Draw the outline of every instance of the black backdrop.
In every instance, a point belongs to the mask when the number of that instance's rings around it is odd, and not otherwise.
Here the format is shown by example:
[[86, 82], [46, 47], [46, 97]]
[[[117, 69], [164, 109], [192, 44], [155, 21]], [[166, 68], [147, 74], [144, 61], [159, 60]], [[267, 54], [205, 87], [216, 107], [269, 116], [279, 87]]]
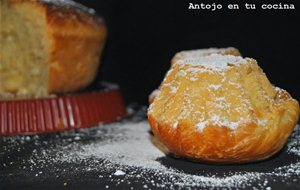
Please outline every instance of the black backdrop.
[[[118, 83], [122, 90], [127, 103], [134, 102], [147, 104], [148, 94], [159, 85], [169, 67], [171, 58], [177, 51], [189, 49], [232, 46], [238, 48], [244, 56], [255, 58], [263, 69], [272, 83], [289, 91], [296, 99], [300, 100], [300, 86], [299, 82], [300, 66], [300, 46], [299, 42], [300, 8], [295, 0], [291, 1], [282, 0], [281, 3], [292, 3], [296, 6], [296, 10], [263, 10], [259, 8], [263, 1], [256, 3], [256, 10], [246, 10], [239, 0], [240, 10], [227, 10], [226, 5], [235, 1], [222, 1], [223, 9], [219, 11], [199, 10], [188, 10], [189, 2], [200, 3], [206, 2], [210, 3], [218, 1], [154, 0], [76, 0], [79, 2], [94, 9], [105, 19], [108, 26], [109, 34], [97, 80], [103, 80]], [[268, 3], [277, 3], [269, 0]]]

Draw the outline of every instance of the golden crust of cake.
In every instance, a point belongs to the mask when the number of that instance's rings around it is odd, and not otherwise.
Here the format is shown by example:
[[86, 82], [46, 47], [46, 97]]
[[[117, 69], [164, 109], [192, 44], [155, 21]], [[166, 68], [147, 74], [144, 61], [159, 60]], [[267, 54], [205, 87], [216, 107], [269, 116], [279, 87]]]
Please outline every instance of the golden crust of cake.
[[[171, 61], [171, 65], [172, 65], [177, 61], [181, 59], [183, 59], [187, 57], [193, 57], [193, 58], [211, 55], [212, 54], [231, 55], [237, 56], [241, 56], [241, 54], [239, 50], [233, 47], [227, 47], [225, 48], [207, 48], [203, 49], [187, 50], [176, 53], [173, 57]], [[150, 104], [154, 101], [155, 97], [159, 94], [159, 90], [157, 89], [155, 89], [149, 96], [149, 104]]]
[[186, 57], [177, 61], [168, 72], [160, 88], [160, 92], [148, 109], [148, 119], [153, 132], [158, 139], [174, 154], [194, 161], [217, 163], [240, 163], [257, 161], [269, 158], [282, 148], [297, 122], [299, 115], [299, 104], [285, 90], [272, 86], [254, 59], [248, 58], [244, 59], [236, 56], [212, 54], [208, 56], [194, 58]]
[[[99, 64], [101, 52], [103, 48], [107, 34], [107, 30], [104, 21], [93, 13], [94, 11], [72, 1], [66, 0], [33, 0], [29, 1], [25, 0], [1, 0], [1, 4], [5, 5], [13, 11], [11, 14], [27, 14], [19, 17], [29, 18], [30, 22], [28, 26], [34, 26], [35, 22], [39, 24], [41, 31], [39, 36], [29, 35], [28, 38], [36, 38], [35, 41], [41, 43], [40, 47], [40, 51], [46, 51], [41, 56], [37, 57], [43, 61], [35, 61], [35, 64], [45, 65], [46, 70], [43, 74], [44, 76], [37, 80], [44, 80], [46, 84], [37, 84], [36, 90], [33, 88], [27, 89], [20, 93], [20, 89], [31, 82], [26, 77], [22, 78], [22, 84], [13, 88], [7, 88], [0, 89], [4, 93], [20, 94], [25, 96], [42, 97], [52, 93], [60, 93], [74, 91], [85, 87], [92, 82], [96, 75]], [[3, 54], [8, 53], [4, 46]], [[9, 80], [9, 76], [1, 80]], [[24, 30], [31, 31], [30, 29], [24, 27]], [[28, 48], [31, 48], [30, 43], [28, 43]], [[2, 63], [9, 65], [14, 63]], [[16, 79], [10, 79], [15, 83]], [[25, 31], [15, 31], [20, 33]], [[39, 87], [43, 90], [38, 90]], [[23, 52], [16, 52], [21, 54]]]

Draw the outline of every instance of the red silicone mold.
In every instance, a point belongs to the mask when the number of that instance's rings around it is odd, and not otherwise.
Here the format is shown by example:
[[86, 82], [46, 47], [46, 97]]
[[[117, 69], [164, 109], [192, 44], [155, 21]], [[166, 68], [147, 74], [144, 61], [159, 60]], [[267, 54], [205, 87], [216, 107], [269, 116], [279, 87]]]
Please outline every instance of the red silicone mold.
[[104, 123], [111, 122], [126, 116], [126, 111], [121, 93], [118, 89], [111, 89], [109, 90], [104, 90], [92, 92], [68, 95], [59, 96], [51, 98], [23, 100], [10, 100], [6, 101], [0, 100], [0, 136], [16, 135], [21, 134], [30, 134], [45, 133], [69, 130], [90, 127], [94, 126], [100, 123]]

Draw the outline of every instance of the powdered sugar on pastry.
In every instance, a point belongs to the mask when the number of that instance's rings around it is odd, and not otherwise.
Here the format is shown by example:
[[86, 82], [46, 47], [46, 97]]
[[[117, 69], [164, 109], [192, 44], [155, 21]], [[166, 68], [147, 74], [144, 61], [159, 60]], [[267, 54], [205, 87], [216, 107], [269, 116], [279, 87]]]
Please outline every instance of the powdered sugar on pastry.
[[235, 48], [231, 47], [226, 47], [228, 48], [217, 48], [199, 49], [182, 51], [176, 54], [172, 60], [172, 63], [179, 59], [182, 59], [192, 57], [194, 58], [199, 57], [207, 56], [212, 54], [229, 55], [239, 56], [241, 55], [239, 51]]
[[[231, 115], [238, 112], [243, 113], [239, 110], [253, 110], [252, 106], [246, 92], [244, 92], [239, 80], [240, 75], [228, 75], [227, 72], [234, 67], [239, 67], [242, 65], [249, 65], [250, 59], [244, 59], [238, 56], [213, 54], [208, 56], [200, 56], [178, 59], [167, 74], [162, 86], [161, 91], [166, 93], [175, 94], [166, 99], [165, 107], [173, 107], [175, 103], [174, 100], [183, 102], [180, 107], [176, 108], [177, 110], [181, 110], [173, 126], [177, 126], [181, 119], [195, 118], [195, 126], [199, 129], [200, 133], [204, 129], [206, 125], [211, 125], [223, 127], [227, 127], [233, 131], [241, 125], [251, 121], [250, 113], [246, 114], [242, 117], [235, 118], [231, 119]], [[235, 99], [240, 103], [234, 106], [228, 101], [231, 99]], [[177, 100], [176, 93], [179, 90], [184, 94]], [[150, 106], [149, 111], [151, 113], [154, 106]], [[164, 121], [168, 122], [168, 116], [166, 116]], [[201, 100], [195, 100], [191, 98], [197, 99], [201, 97]], [[215, 82], [210, 82], [211, 78]], [[233, 91], [228, 91], [228, 89], [233, 89]], [[163, 96], [158, 95], [158, 99]], [[175, 75], [175, 81], [172, 76]], [[173, 81], [168, 79], [172, 77]], [[195, 112], [200, 109], [202, 111]]]
[[213, 54], [209, 56], [193, 57], [189, 57], [181, 59], [180, 59], [174, 63], [177, 64], [188, 64], [192, 66], [201, 66], [201, 68], [211, 69], [214, 70], [218, 71], [226, 69], [229, 69], [227, 68], [234, 65], [238, 65], [247, 63], [246, 59], [243, 59], [243, 58], [239, 56], [235, 56], [229, 55], [225, 56], [217, 54]]
[[189, 56], [174, 60], [171, 68], [164, 79], [160, 88], [160, 92], [148, 109], [148, 117], [153, 133], [168, 147], [170, 151], [179, 156], [194, 160], [228, 163], [243, 162], [266, 159], [281, 149], [298, 119], [299, 113], [299, 105], [287, 92], [274, 87], [269, 81], [254, 59], [228, 55], [211, 54], [207, 56]]

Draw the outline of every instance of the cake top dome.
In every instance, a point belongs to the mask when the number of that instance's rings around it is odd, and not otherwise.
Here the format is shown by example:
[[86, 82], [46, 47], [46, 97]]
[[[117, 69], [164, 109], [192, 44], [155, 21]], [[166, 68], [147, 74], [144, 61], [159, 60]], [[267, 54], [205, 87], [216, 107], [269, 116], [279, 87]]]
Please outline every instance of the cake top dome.
[[254, 124], [258, 125], [265, 126], [265, 121], [272, 117], [272, 107], [276, 100], [277, 88], [273, 87], [262, 70], [257, 64], [256, 60], [249, 58], [243, 58], [239, 56], [214, 54], [206, 56], [193, 56], [189, 56], [183, 57], [175, 61], [166, 76], [160, 88], [160, 92], [153, 103], [149, 108], [149, 113], [157, 114], [157, 118], [166, 123], [175, 127], [181, 122], [188, 122], [199, 130], [200, 132], [208, 126], [214, 126], [225, 127], [234, 130], [241, 126]]

